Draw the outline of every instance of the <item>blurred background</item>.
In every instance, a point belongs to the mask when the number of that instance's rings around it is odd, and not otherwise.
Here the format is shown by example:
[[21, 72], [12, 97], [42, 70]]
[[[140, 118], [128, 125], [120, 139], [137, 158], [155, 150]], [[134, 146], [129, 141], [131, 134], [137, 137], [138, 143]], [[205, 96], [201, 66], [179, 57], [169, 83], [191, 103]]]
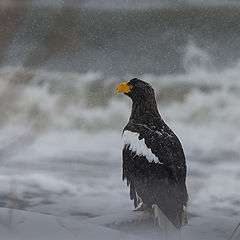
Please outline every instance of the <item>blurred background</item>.
[[131, 103], [126, 97], [113, 95], [116, 85], [133, 77], [138, 77], [148, 82], [154, 87], [161, 115], [181, 140], [186, 154], [188, 167], [188, 185], [190, 197], [189, 208], [190, 219], [212, 215], [222, 217], [230, 217], [238, 215], [240, 210], [240, 137], [239, 133], [240, 125], [240, 3], [236, 0], [131, 0], [67, 0], [0, 0], [0, 7], [0, 202], [0, 206], [20, 209], [79, 219], [83, 219], [115, 213], [133, 208], [133, 203], [129, 200], [128, 189], [121, 179], [121, 132], [130, 115]]

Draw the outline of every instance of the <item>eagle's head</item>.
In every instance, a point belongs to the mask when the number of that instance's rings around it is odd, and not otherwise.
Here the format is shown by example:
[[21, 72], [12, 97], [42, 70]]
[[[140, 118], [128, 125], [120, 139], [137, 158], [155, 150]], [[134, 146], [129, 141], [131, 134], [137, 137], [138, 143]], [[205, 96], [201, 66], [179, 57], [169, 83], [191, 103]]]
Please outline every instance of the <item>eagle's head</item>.
[[146, 101], [150, 98], [154, 98], [154, 91], [152, 87], [148, 83], [136, 78], [134, 78], [127, 82], [122, 83], [116, 87], [116, 94], [121, 93], [123, 93], [128, 96], [134, 101]]

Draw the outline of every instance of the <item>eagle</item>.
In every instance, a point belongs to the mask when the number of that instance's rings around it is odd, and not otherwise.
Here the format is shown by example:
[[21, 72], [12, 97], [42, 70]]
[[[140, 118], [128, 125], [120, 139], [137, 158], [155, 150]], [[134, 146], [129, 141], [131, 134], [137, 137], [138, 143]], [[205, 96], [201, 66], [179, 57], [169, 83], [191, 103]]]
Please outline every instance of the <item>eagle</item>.
[[163, 230], [175, 229], [179, 229], [187, 222], [186, 211], [188, 196], [186, 185], [186, 162], [184, 152], [181, 144], [178, 138], [163, 120], [158, 110], [154, 90], [150, 84], [139, 79], [135, 78], [116, 86], [116, 94], [123, 93], [132, 99], [132, 108], [130, 118], [122, 133], [123, 143], [122, 157], [123, 159], [123, 181], [127, 180], [127, 186], [130, 186], [130, 199], [134, 201], [135, 208], [140, 207], [135, 210], [152, 210], [155, 219]]

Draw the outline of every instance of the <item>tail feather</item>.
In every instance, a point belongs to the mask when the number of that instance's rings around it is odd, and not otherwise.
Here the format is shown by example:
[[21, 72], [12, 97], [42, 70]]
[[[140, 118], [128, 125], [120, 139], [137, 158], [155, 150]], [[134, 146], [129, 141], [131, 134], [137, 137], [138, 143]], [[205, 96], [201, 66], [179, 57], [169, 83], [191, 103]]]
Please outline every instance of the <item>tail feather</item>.
[[134, 200], [134, 207], [136, 208], [139, 204], [141, 200], [138, 195], [136, 191], [135, 190], [135, 189], [131, 183], [130, 186], [130, 199], [133, 200]]
[[166, 233], [167, 233], [171, 231], [176, 231], [177, 229], [166, 216], [160, 209], [156, 204], [154, 204], [152, 205], [153, 211], [154, 220], [157, 221], [159, 226], [161, 230], [162, 231]]
[[184, 206], [183, 209], [182, 219], [181, 226], [182, 227], [186, 224], [188, 224], [187, 211], [187, 207]]

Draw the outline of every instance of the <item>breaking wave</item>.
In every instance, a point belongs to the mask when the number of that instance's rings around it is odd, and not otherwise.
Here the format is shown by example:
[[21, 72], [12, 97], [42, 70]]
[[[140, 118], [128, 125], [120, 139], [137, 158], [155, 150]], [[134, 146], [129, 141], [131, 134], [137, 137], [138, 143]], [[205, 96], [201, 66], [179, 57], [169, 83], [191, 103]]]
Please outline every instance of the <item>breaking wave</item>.
[[[109, 131], [114, 132], [119, 135], [130, 114], [130, 100], [123, 96], [115, 96], [114, 91], [116, 85], [121, 81], [130, 79], [132, 75], [127, 75], [122, 78], [118, 77], [108, 77], [103, 74], [90, 72], [84, 74], [53, 72], [42, 70], [33, 70], [22, 68], [5, 67], [0, 70], [1, 98], [2, 105], [0, 121], [2, 132], [21, 133], [25, 131], [34, 132], [36, 135], [51, 131], [69, 133], [76, 131], [89, 133], [92, 137], [96, 132]], [[240, 122], [240, 115], [239, 104], [240, 98], [239, 63], [232, 67], [218, 71], [209, 69], [211, 57], [204, 51], [191, 42], [186, 49], [183, 62], [186, 73], [162, 75], [142, 74], [141, 78], [152, 84], [155, 90], [160, 111], [164, 119], [178, 134], [183, 139], [185, 148], [197, 151], [204, 149], [204, 153], [223, 151], [235, 153], [240, 153], [238, 147], [240, 140], [238, 133], [238, 129]], [[105, 132], [101, 137], [104, 138]]]

